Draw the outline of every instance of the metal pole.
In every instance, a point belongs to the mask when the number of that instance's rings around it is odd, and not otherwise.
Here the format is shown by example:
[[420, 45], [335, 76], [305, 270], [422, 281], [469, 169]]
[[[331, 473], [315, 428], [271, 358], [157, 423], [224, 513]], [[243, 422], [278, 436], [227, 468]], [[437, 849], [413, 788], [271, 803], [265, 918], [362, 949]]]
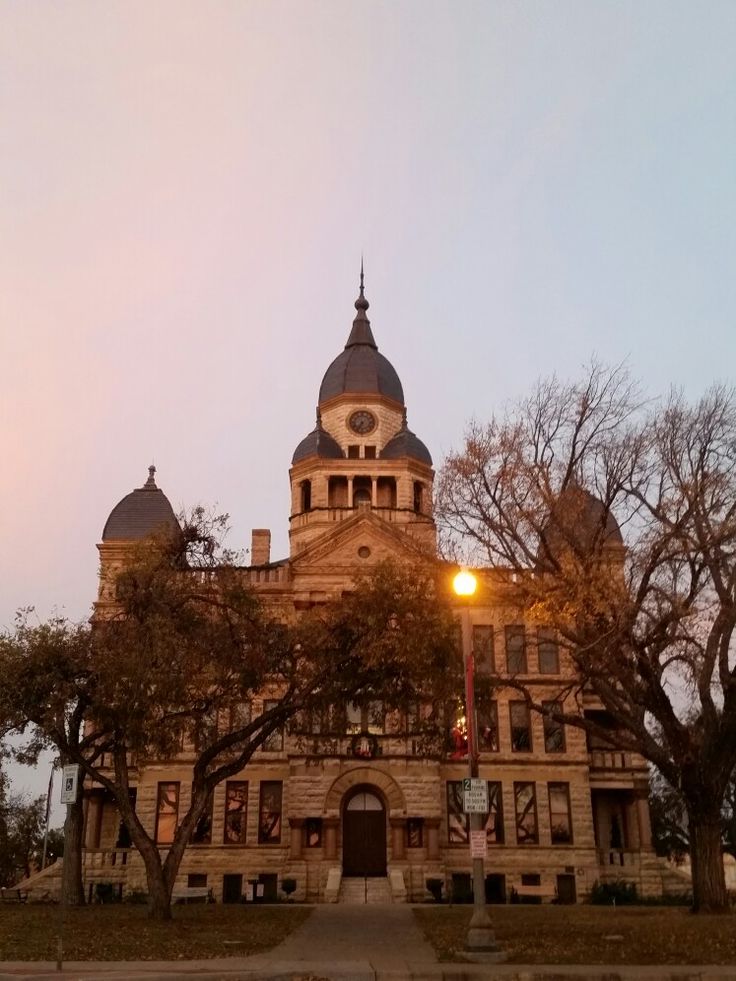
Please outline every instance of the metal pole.
[[[466, 952], [478, 960], [498, 962], [506, 959], [497, 943], [485, 902], [485, 879], [483, 858], [473, 858], [472, 862], [473, 882], [473, 901], [474, 907], [468, 930], [466, 941]], [[471, 779], [478, 777], [478, 733], [474, 694], [474, 664], [469, 607], [464, 602], [461, 611], [462, 646], [465, 683], [466, 716], [468, 736], [468, 774]], [[484, 830], [483, 814], [470, 813], [470, 831]]]

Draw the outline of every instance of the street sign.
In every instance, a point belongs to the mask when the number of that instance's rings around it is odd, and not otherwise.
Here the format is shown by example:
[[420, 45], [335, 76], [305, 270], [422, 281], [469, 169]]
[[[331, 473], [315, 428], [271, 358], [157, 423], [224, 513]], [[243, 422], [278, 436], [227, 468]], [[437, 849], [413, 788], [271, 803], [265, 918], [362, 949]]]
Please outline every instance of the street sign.
[[63, 769], [61, 793], [61, 803], [66, 804], [75, 803], [77, 799], [77, 795], [79, 776], [79, 765], [65, 765]]
[[472, 859], [480, 858], [487, 859], [487, 839], [485, 829], [479, 830], [470, 830], [470, 850]]
[[487, 782], [486, 780], [474, 778], [467, 778], [463, 780], [463, 788], [464, 804], [463, 809], [465, 813], [488, 813], [489, 809], [488, 801]]

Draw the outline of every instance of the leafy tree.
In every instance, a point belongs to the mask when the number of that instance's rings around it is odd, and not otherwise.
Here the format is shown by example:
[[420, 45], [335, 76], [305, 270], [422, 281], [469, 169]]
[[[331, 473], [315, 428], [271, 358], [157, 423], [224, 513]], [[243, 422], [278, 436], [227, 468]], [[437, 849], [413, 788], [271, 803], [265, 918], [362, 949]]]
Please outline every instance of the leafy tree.
[[[667, 783], [661, 775], [655, 771], [650, 782], [649, 802], [654, 846], [657, 854], [678, 862], [691, 851], [686, 808], [681, 795]], [[736, 773], [729, 781], [724, 798], [722, 810], [722, 850], [736, 858]]]
[[656, 770], [650, 780], [649, 802], [653, 844], [657, 855], [679, 863], [689, 853], [690, 849], [686, 810], [681, 797]]
[[462, 451], [449, 455], [439, 481], [439, 508], [445, 546], [467, 547], [475, 558], [517, 574], [514, 589], [519, 604], [534, 619], [559, 631], [577, 670], [577, 682], [559, 693], [561, 700], [586, 688], [599, 697], [617, 728], [609, 732], [581, 711], [546, 710], [559, 721], [586, 728], [619, 747], [642, 753], [682, 795], [689, 821], [695, 909], [722, 910], [728, 902], [721, 856], [721, 807], [736, 760], [736, 658], [732, 644], [736, 622], [736, 398], [731, 390], [715, 387], [692, 405], [676, 392], [660, 403], [645, 404], [623, 368], [610, 370], [594, 364], [580, 383], [565, 384], [555, 378], [539, 383], [530, 396], [511, 407], [504, 417], [469, 427]]
[[[13, 753], [23, 763], [34, 764], [45, 749], [57, 749], [62, 764], [70, 763], [82, 756], [91, 766], [100, 761], [106, 745], [88, 727], [96, 679], [91, 667], [92, 633], [88, 624], [76, 625], [56, 616], [45, 623], [33, 624], [30, 610], [18, 614], [15, 630], [0, 636], [0, 673], [4, 679], [0, 691], [0, 731], [24, 733], [27, 741]], [[83, 905], [85, 900], [82, 877], [82, 843], [83, 821], [81, 780], [77, 800], [67, 806], [64, 828], [66, 855], [62, 870], [62, 904], [72, 906]]]
[[0, 886], [4, 887], [13, 886], [22, 876], [29, 876], [40, 864], [41, 850], [44, 834], [45, 812], [45, 799], [41, 797], [32, 799], [27, 795], [11, 793], [7, 775], [0, 765]]
[[[9, 680], [8, 698], [16, 707], [16, 719], [33, 723], [41, 738], [57, 746], [63, 758], [79, 763], [86, 774], [110, 792], [146, 869], [151, 915], [165, 920], [170, 917], [170, 897], [182, 856], [217, 784], [242, 770], [265, 741], [298, 713], [355, 700], [383, 699], [388, 708], [405, 708], [413, 699], [430, 697], [430, 680], [435, 674], [439, 691], [450, 674], [445, 668], [455, 641], [451, 618], [437, 598], [428, 570], [384, 565], [362, 581], [354, 593], [295, 621], [282, 609], [278, 619], [263, 609], [231, 555], [221, 548], [222, 518], [210, 523], [199, 510], [179, 533], [146, 541], [116, 578], [115, 607], [98, 612], [92, 627], [72, 627], [56, 622], [36, 628], [22, 627], [0, 647], [0, 669]], [[137, 766], [178, 753], [185, 743], [193, 756], [191, 802], [164, 854], [137, 815], [128, 794]], [[71, 715], [86, 722], [80, 739], [69, 723]], [[258, 702], [264, 706], [259, 715], [250, 710]], [[49, 633], [55, 640], [49, 657]]]

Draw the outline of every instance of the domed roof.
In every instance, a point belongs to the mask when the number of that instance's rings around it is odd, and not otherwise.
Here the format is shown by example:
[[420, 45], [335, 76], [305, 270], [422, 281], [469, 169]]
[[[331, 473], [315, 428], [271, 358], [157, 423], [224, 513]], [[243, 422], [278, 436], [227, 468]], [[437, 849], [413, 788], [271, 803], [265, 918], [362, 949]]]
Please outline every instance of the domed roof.
[[412, 457], [432, 467], [432, 458], [426, 446], [412, 431], [408, 429], [405, 410], [402, 428], [392, 438], [381, 451], [380, 455], [381, 459], [395, 459], [405, 457]]
[[303, 459], [315, 455], [322, 458], [331, 459], [343, 458], [344, 454], [342, 449], [334, 438], [322, 428], [321, 415], [318, 409], [317, 416], [317, 423], [314, 430], [307, 435], [298, 445], [294, 452], [292, 459], [292, 465]]
[[143, 487], [135, 489], [120, 501], [111, 512], [103, 529], [102, 542], [114, 540], [138, 541], [162, 529], [180, 527], [168, 498], [155, 484], [155, 466], [150, 466], [149, 476]]
[[549, 547], [554, 551], [560, 545], [570, 545], [574, 543], [580, 547], [606, 548], [613, 546], [623, 546], [623, 539], [619, 525], [611, 510], [600, 500], [589, 491], [576, 483], [572, 483], [563, 490], [545, 528], [545, 535]]
[[341, 394], [357, 394], [374, 393], [384, 395], [403, 405], [404, 401], [403, 389], [399, 377], [390, 362], [379, 352], [372, 333], [369, 320], [366, 314], [369, 304], [364, 295], [363, 272], [361, 267], [360, 292], [355, 304], [357, 312], [345, 349], [329, 366], [323, 378], [319, 393], [319, 404]]

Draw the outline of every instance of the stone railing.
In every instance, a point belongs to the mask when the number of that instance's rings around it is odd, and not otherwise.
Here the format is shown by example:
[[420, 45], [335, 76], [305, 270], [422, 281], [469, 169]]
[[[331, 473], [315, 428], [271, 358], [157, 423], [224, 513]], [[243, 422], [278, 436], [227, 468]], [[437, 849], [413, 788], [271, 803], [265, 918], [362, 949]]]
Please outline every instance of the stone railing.
[[608, 866], [629, 867], [639, 864], [640, 851], [629, 849], [610, 849], [598, 849], [598, 862], [600, 866]]
[[639, 754], [618, 750], [594, 750], [589, 753], [590, 766], [591, 770], [615, 770], [646, 769], [646, 762]]
[[84, 853], [84, 870], [86, 878], [103, 878], [107, 881], [124, 881], [130, 854], [134, 851], [128, 848], [103, 849], [85, 848]]

